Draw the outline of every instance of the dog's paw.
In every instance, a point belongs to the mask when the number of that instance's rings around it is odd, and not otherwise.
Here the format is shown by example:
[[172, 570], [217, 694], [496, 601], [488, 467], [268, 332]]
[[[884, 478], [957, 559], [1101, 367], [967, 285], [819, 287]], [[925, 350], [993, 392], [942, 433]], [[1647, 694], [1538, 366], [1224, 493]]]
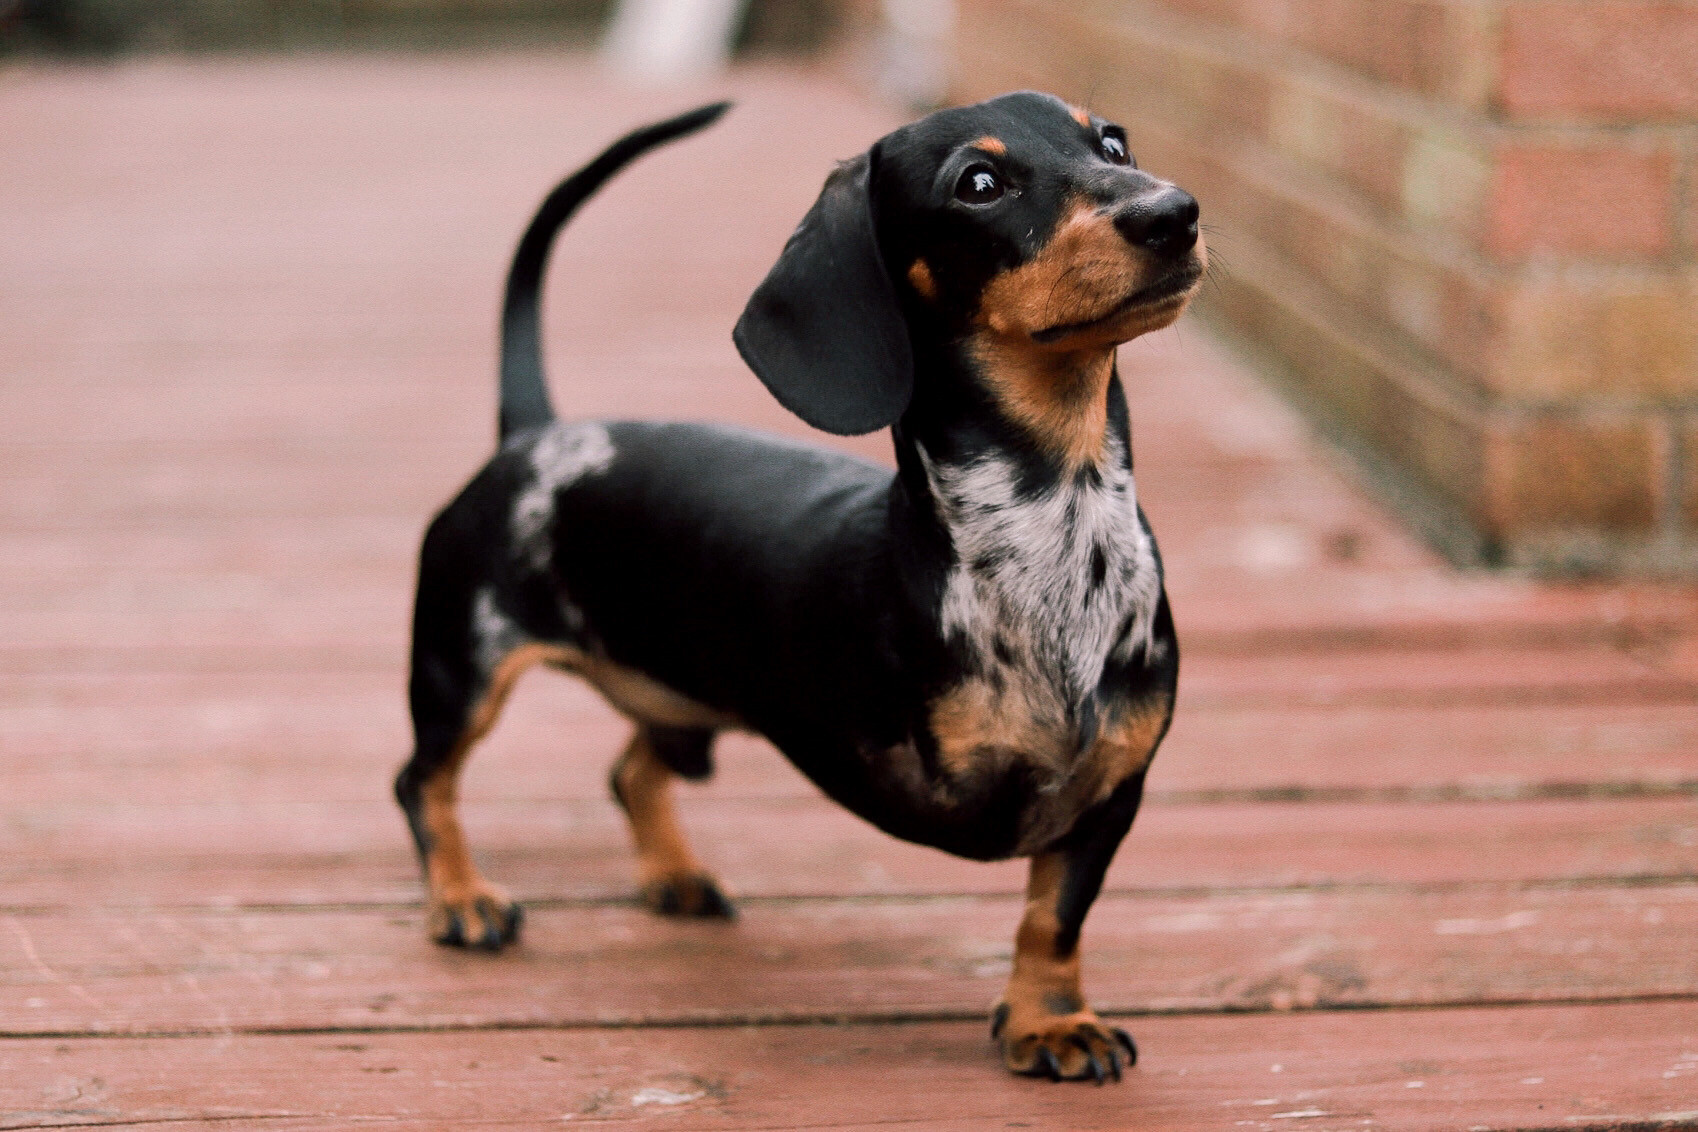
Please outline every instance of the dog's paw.
[[640, 891], [643, 904], [656, 914], [679, 917], [735, 919], [737, 914], [734, 905], [712, 877], [702, 872], [664, 877], [646, 883]]
[[460, 892], [447, 893], [432, 899], [428, 919], [429, 934], [435, 942], [442, 945], [495, 952], [518, 940], [523, 918], [522, 907], [496, 886], [486, 884]]
[[1106, 1025], [1089, 1009], [1066, 1014], [1016, 1014], [1007, 1003], [1000, 1003], [993, 1014], [992, 1037], [1000, 1043], [1004, 1064], [1015, 1074], [1048, 1078], [1053, 1081], [1090, 1080], [1101, 1086], [1107, 1079], [1121, 1080], [1123, 1069], [1137, 1063], [1136, 1045], [1126, 1030]]

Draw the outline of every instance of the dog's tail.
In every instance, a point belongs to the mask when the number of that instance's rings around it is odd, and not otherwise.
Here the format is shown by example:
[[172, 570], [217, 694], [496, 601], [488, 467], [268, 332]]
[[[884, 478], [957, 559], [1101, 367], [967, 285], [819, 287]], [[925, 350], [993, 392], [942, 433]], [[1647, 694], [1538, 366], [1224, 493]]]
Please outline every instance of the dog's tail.
[[542, 278], [555, 236], [580, 205], [625, 165], [653, 148], [696, 131], [716, 121], [731, 104], [720, 101], [638, 129], [616, 141], [591, 162], [565, 179], [545, 198], [519, 242], [508, 275], [503, 306], [500, 381], [499, 436], [503, 440], [517, 431], [556, 419], [546, 385], [541, 354], [539, 306]]

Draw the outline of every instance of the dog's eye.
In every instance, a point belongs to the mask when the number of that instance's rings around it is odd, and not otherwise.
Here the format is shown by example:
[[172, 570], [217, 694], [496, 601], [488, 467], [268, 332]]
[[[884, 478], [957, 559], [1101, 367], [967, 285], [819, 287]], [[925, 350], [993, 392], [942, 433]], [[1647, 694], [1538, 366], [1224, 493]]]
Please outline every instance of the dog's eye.
[[1123, 136], [1117, 130], [1104, 131], [1100, 142], [1103, 154], [1110, 162], [1121, 165], [1131, 165], [1132, 161]]
[[963, 172], [955, 188], [955, 198], [965, 203], [979, 205], [991, 203], [1003, 196], [1005, 190], [1002, 181], [994, 170], [987, 165], [979, 164], [970, 167]]

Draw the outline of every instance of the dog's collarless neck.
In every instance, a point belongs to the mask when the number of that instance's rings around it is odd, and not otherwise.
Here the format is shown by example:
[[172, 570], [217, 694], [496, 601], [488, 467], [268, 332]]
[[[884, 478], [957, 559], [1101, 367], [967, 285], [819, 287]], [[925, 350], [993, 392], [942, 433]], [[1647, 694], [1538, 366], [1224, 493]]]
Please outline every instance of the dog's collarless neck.
[[1012, 681], [1047, 684], [1063, 718], [1078, 713], [1093, 696], [1106, 665], [1147, 648], [1161, 589], [1159, 558], [1138, 506], [1125, 399], [1110, 357], [1104, 386], [1101, 452], [1095, 460], [1078, 463], [1019, 438], [1019, 429], [1002, 415], [993, 399], [961, 397], [959, 383], [975, 379], [967, 365], [923, 374], [914, 405], [895, 431], [900, 485], [920, 530], [906, 532], [940, 545], [945, 568], [935, 576], [938, 625], [946, 645], [967, 673], [1004, 675]]

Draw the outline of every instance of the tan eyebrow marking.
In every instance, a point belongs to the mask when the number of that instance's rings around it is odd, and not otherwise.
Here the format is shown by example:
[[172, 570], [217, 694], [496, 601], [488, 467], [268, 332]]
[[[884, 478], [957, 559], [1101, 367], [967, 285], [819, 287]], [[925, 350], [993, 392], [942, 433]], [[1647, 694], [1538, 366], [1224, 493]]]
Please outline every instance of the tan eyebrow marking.
[[1090, 128], [1091, 123], [1089, 113], [1085, 110], [1076, 106], [1069, 106], [1073, 117], [1082, 127]]
[[1007, 151], [1007, 145], [1000, 139], [990, 135], [985, 135], [972, 142], [972, 146], [988, 153], [999, 156], [1005, 155]]
[[915, 260], [908, 272], [908, 279], [917, 292], [929, 300], [935, 300], [937, 296], [936, 284], [928, 263], [921, 257]]

